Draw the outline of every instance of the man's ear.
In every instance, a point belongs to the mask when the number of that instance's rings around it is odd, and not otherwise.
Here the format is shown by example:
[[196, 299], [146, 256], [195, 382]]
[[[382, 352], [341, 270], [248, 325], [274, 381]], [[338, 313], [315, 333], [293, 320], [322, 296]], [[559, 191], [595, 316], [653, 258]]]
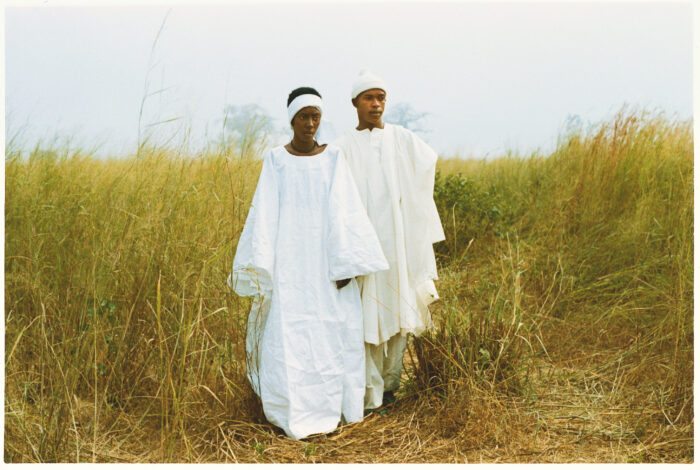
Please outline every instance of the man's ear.
[[352, 100], [351, 98], [351, 102], [356, 109], [357, 107], [357, 98], [353, 98]]

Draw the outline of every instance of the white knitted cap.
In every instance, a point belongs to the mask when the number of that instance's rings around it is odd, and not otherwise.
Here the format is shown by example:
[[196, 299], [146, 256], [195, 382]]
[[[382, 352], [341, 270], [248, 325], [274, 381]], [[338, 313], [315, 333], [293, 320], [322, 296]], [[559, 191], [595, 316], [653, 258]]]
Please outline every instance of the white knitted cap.
[[386, 92], [386, 86], [383, 80], [366, 69], [362, 69], [352, 85], [351, 98], [354, 99], [363, 92], [370, 89], [380, 89]]

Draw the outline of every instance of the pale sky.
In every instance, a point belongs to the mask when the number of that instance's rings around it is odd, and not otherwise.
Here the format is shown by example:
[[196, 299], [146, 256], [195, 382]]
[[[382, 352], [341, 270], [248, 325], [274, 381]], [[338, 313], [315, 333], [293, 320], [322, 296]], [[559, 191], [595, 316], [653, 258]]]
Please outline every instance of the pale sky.
[[[101, 153], [122, 155], [135, 150], [139, 111], [148, 77], [147, 93], [165, 90], [146, 99], [141, 128], [154, 131], [159, 138], [181, 141], [188, 129], [192, 146], [218, 135], [225, 105], [259, 104], [282, 128], [286, 120], [286, 97], [297, 86], [314, 86], [324, 95], [325, 117], [340, 131], [356, 125], [356, 115], [350, 101], [350, 85], [360, 69], [367, 67], [387, 82], [387, 113], [394, 103], [407, 102], [418, 111], [430, 113], [425, 123], [432, 132], [422, 135], [442, 156], [495, 157], [508, 150], [526, 154], [534, 150], [551, 151], [569, 115], [578, 115], [584, 125], [612, 117], [623, 104], [649, 109], [659, 109], [683, 119], [692, 118], [692, 3], [574, 3], [428, 2], [410, 3], [304, 3], [230, 2], [205, 6], [168, 3], [146, 6], [57, 6], [60, 2], [44, 1], [33, 7], [5, 7], [5, 111], [7, 140], [21, 128], [21, 140], [32, 145], [38, 138], [73, 137], [75, 145], [101, 144]], [[154, 51], [150, 73], [149, 58], [156, 34], [167, 13], [165, 24]], [[167, 124], [147, 125], [175, 118]]]

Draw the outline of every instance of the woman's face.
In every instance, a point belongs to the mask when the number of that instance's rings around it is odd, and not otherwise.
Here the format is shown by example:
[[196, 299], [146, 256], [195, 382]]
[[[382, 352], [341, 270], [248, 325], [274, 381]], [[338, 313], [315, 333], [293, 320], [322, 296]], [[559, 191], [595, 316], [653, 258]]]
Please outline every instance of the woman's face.
[[294, 117], [291, 124], [297, 141], [312, 141], [319, 127], [321, 119], [321, 112], [315, 107], [309, 106], [301, 109]]

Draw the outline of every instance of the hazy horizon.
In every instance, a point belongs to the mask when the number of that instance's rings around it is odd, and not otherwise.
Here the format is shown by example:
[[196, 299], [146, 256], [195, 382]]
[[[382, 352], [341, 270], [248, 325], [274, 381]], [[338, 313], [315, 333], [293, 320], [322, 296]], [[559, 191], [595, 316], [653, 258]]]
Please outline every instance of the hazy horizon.
[[[268, 3], [238, 3], [201, 6], [184, 5], [69, 7], [5, 7], [5, 59], [6, 141], [21, 130], [20, 142], [30, 147], [39, 139], [71, 137], [75, 145], [89, 147], [101, 143], [102, 155], [123, 155], [135, 152], [142, 97], [149, 95], [143, 108], [141, 132], [152, 131], [157, 141], [181, 142], [187, 135], [194, 148], [218, 136], [226, 106], [258, 105], [273, 118], [278, 129], [285, 128], [287, 95], [295, 86], [314, 86], [324, 95], [325, 116], [339, 132], [355, 125], [356, 116], [350, 102], [350, 85], [360, 69], [369, 68], [387, 82], [387, 114], [396, 103], [408, 103], [418, 112], [428, 113], [421, 136], [443, 156], [495, 157], [509, 150], [523, 154], [551, 150], [568, 119], [576, 116], [583, 126], [609, 119], [626, 104], [633, 108], [662, 111], [680, 119], [692, 119], [692, 5], [688, 3], [451, 3], [276, 4]], [[151, 48], [162, 23], [162, 29], [151, 58]]]

